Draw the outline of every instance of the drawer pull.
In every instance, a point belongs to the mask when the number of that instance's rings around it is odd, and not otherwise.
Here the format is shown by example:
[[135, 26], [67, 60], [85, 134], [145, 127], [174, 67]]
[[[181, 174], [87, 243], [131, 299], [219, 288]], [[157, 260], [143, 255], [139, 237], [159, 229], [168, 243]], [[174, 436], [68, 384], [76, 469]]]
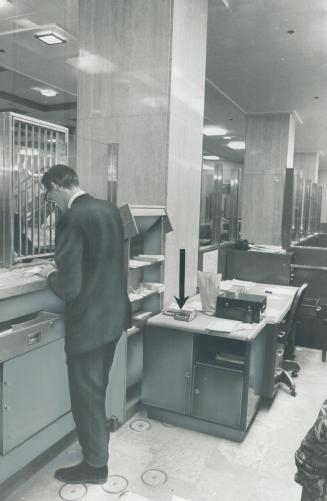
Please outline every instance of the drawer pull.
[[27, 337], [27, 342], [28, 346], [32, 345], [41, 341], [41, 332], [35, 332], [37, 333], [28, 334]]

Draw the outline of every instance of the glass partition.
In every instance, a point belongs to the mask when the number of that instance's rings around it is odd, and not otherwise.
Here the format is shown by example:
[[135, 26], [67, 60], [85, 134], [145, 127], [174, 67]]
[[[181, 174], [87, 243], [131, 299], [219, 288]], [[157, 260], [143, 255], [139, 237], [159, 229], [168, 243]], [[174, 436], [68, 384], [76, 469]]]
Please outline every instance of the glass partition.
[[227, 241], [234, 241], [239, 238], [240, 224], [239, 205], [239, 189], [241, 172], [241, 168], [230, 162], [207, 162], [203, 162], [202, 178], [201, 201], [200, 224], [200, 246], [215, 244]]

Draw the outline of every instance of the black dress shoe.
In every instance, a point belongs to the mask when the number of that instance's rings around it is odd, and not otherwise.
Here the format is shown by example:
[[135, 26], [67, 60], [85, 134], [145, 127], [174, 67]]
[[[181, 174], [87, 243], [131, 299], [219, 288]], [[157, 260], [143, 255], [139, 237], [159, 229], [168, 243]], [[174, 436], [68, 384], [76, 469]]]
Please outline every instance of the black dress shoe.
[[90, 465], [84, 461], [74, 466], [60, 469], [58, 469], [55, 473], [54, 477], [64, 483], [75, 484], [83, 483], [102, 484], [107, 481], [108, 473], [108, 466], [99, 467], [95, 467]]

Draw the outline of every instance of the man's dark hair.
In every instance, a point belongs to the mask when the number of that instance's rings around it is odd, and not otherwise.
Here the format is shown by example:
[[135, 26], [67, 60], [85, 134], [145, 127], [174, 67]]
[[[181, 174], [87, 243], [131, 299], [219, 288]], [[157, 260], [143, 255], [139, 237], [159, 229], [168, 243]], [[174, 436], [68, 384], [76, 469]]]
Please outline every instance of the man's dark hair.
[[74, 186], [79, 186], [79, 180], [77, 175], [75, 171], [70, 167], [63, 164], [57, 164], [51, 167], [50, 167], [48, 171], [42, 176], [41, 182], [44, 186], [46, 190], [51, 190], [51, 182], [55, 183], [59, 186], [70, 189]]

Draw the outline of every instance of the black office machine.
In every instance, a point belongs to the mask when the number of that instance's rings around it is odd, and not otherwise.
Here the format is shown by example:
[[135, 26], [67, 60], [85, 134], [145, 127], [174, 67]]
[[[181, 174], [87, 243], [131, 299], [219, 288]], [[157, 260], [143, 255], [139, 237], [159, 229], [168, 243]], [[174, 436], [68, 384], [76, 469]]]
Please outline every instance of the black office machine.
[[260, 323], [260, 314], [263, 313], [266, 308], [267, 300], [266, 296], [242, 293], [229, 292], [225, 292], [217, 297], [216, 304], [216, 317], [238, 320], [247, 323]]

